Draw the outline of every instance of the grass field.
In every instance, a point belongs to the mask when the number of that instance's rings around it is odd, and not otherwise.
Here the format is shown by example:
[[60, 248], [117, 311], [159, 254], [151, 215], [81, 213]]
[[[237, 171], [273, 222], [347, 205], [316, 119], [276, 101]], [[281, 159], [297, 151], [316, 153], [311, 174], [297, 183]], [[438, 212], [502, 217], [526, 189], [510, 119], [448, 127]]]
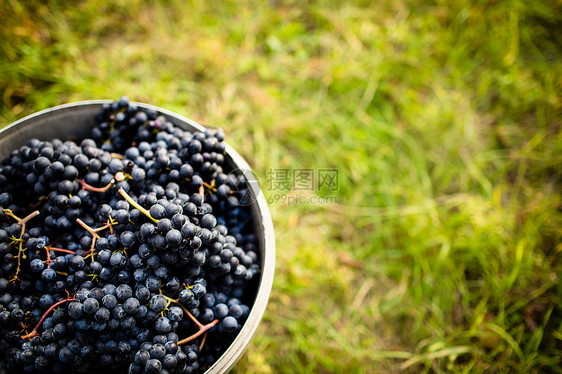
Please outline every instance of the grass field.
[[[38, 2], [7, 0], [0, 2], [0, 122], [2, 126], [33, 112], [65, 102], [122, 96], [165, 107], [207, 125], [224, 127], [229, 141], [252, 165], [270, 202], [277, 238], [277, 272], [269, 306], [256, 336], [234, 372], [278, 373], [311, 372], [357, 373], [370, 372], [562, 372], [562, 200], [562, 102], [562, 1], [548, 1], [408, 1], [171, 1], [80, 1], [71, 7], [62, 1]], [[338, 174], [338, 189], [316, 188], [299, 190], [291, 178], [300, 170], [336, 169]]]

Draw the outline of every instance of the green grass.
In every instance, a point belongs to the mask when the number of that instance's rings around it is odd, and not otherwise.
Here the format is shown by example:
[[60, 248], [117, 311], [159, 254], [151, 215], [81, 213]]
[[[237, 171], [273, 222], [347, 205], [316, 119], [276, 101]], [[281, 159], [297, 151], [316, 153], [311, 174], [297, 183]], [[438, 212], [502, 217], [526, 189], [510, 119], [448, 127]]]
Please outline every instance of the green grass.
[[[223, 2], [103, 1], [81, 2], [71, 7], [61, 1], [37, 2], [6, 0], [0, 4], [0, 115], [3, 126], [35, 111], [66, 102], [128, 95], [132, 99], [163, 106], [209, 126], [223, 126], [230, 142], [251, 164], [260, 178], [271, 208], [277, 235], [277, 272], [269, 306], [259, 330], [235, 372], [285, 373], [302, 372], [561, 372], [562, 330], [562, 263], [562, 136], [561, 129], [562, 49], [562, 5], [559, 1], [318, 1]], [[267, 171], [298, 168], [338, 168], [340, 182], [339, 191], [279, 191], [267, 187]], [[276, 201], [276, 194], [337, 196], [337, 204], [285, 204]]]

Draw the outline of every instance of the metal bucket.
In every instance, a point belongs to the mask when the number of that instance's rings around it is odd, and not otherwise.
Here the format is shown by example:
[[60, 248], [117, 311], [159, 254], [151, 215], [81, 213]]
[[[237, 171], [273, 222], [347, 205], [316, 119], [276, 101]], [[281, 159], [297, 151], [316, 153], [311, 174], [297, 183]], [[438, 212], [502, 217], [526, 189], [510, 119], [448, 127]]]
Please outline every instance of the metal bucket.
[[[242, 356], [257, 328], [267, 305], [273, 282], [275, 263], [275, 241], [272, 220], [266, 201], [248, 165], [240, 155], [231, 147], [227, 144], [225, 160], [228, 166], [238, 170], [244, 174], [249, 182], [253, 194], [250, 205], [253, 215], [254, 231], [258, 237], [259, 243], [259, 252], [262, 270], [257, 293], [253, 306], [248, 317], [241, 330], [233, 342], [220, 358], [205, 372], [211, 374], [228, 372]], [[0, 160], [7, 158], [12, 150], [26, 144], [29, 139], [36, 138], [43, 140], [58, 138], [62, 140], [73, 138], [81, 139], [89, 136], [92, 128], [96, 125], [94, 118], [96, 114], [101, 112], [103, 104], [112, 102], [109, 100], [95, 100], [67, 104], [50, 108], [25, 117], [0, 130]], [[205, 131], [204, 126], [182, 116], [155, 106], [133, 102], [140, 108], [159, 112], [175, 125], [189, 131]]]

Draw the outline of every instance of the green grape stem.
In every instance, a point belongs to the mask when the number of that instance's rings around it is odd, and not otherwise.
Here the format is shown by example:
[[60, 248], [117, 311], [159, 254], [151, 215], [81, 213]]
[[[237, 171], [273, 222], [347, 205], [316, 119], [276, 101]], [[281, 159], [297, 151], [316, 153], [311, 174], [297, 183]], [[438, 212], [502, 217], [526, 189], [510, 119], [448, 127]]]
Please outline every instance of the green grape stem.
[[21, 269], [21, 260], [23, 256], [23, 252], [27, 249], [23, 247], [23, 242], [22, 238], [24, 233], [25, 233], [26, 223], [33, 218], [39, 215], [40, 213], [38, 210], [34, 211], [25, 217], [21, 218], [17, 217], [10, 209], [3, 209], [3, 213], [7, 215], [16, 220], [19, 225], [21, 225], [21, 230], [19, 238], [15, 241], [18, 242], [18, 256], [14, 256], [18, 259], [17, 264], [16, 272], [12, 279], [14, 282], [20, 278], [18, 276]]
[[150, 219], [155, 223], [158, 223], [159, 221], [151, 216], [149, 212], [139, 204], [132, 199], [130, 195], [128, 195], [126, 191], [124, 189], [120, 188], [118, 191], [125, 199], [128, 202], [146, 216]]

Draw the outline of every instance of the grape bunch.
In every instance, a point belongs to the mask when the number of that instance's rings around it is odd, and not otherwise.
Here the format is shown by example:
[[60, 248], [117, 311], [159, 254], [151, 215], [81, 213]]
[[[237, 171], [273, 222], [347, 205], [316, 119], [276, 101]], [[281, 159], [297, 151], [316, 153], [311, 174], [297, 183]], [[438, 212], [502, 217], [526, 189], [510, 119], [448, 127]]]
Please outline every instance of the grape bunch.
[[55, 139], [45, 141], [34, 139], [12, 152], [0, 165], [0, 373], [38, 372], [43, 373], [198, 373], [212, 365], [231, 343], [248, 316], [256, 293], [260, 270], [257, 237], [253, 231], [251, 210], [240, 200], [249, 194], [248, 181], [242, 176], [232, 172], [225, 159], [224, 132], [217, 130], [191, 133], [175, 126], [157, 112], [138, 108], [123, 96], [119, 101], [104, 105], [89, 138], [78, 141]]

